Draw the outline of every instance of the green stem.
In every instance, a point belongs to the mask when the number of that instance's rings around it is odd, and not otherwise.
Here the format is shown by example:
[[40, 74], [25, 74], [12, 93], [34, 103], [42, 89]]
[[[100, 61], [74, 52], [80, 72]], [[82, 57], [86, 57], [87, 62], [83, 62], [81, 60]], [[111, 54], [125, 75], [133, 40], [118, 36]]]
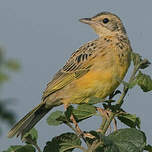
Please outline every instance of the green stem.
[[27, 141], [33, 145], [38, 151], [38, 152], [42, 152], [40, 148], [36, 142], [29, 138], [25, 138], [26, 140]]
[[102, 131], [106, 123], [107, 119], [104, 117], [102, 117], [102, 122], [100, 128], [101, 132]]

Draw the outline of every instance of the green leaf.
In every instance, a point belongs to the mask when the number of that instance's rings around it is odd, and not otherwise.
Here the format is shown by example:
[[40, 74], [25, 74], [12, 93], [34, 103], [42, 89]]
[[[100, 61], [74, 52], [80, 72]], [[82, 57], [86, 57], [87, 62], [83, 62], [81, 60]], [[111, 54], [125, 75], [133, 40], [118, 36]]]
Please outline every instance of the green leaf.
[[146, 139], [145, 134], [141, 131], [138, 130], [134, 128], [127, 128], [125, 129], [121, 129], [114, 132], [107, 136], [105, 136], [102, 134], [98, 132], [92, 131], [90, 133], [97, 138], [95, 139], [89, 139], [89, 143], [92, 144], [95, 142], [100, 145], [95, 149], [95, 152], [143, 152], [144, 148], [146, 144]]
[[65, 113], [66, 118], [70, 121], [70, 117], [72, 113], [73, 114], [76, 121], [78, 122], [88, 118], [96, 114], [96, 109], [93, 105], [85, 104], [79, 104], [75, 110], [72, 106], [68, 107]]
[[121, 129], [112, 133], [108, 136], [109, 140], [111, 140], [115, 146], [116, 145], [119, 149], [119, 151], [117, 152], [143, 152], [144, 148], [146, 144], [146, 139], [145, 134], [141, 131], [138, 130], [134, 128], [127, 128], [125, 129]]
[[69, 106], [65, 112], [64, 113], [61, 111], [56, 111], [50, 114], [50, 115], [47, 119], [47, 123], [50, 125], [57, 126], [63, 123], [67, 123], [65, 122], [70, 121], [68, 122], [72, 121], [70, 119], [71, 114], [73, 114], [76, 121], [78, 122], [88, 118], [96, 114], [96, 108], [92, 105], [84, 104], [80, 104], [80, 106], [79, 104], [75, 110], [72, 106]]
[[140, 64], [140, 69], [144, 69], [148, 67], [151, 63], [146, 59], [142, 60], [142, 62]]
[[[47, 142], [44, 148], [43, 152], [59, 152], [59, 146], [58, 142], [55, 141], [55, 139], [53, 140], [52, 138], [52, 141]], [[55, 138], [55, 137], [54, 136], [54, 138]]]
[[152, 90], [152, 80], [150, 76], [142, 73], [140, 70], [138, 74], [136, 77], [137, 84], [139, 85], [144, 92], [147, 92]]
[[5, 52], [6, 54], [4, 47], [3, 49], [1, 45], [0, 48], [0, 67], [2, 65], [5, 59], [5, 54], [6, 56]]
[[18, 145], [12, 146], [9, 148], [8, 149], [8, 150], [2, 152], [36, 152], [35, 148], [31, 145], [29, 144], [24, 146]]
[[23, 146], [19, 145], [13, 145], [15, 146], [10, 146], [8, 149], [3, 151], [4, 152], [17, 152], [15, 151]]
[[145, 150], [149, 152], [152, 152], [152, 146], [150, 145], [146, 145], [144, 149]]
[[52, 141], [46, 143], [46, 147], [45, 145], [44, 150], [43, 152], [72, 152], [73, 149], [79, 147], [81, 145], [81, 141], [77, 135], [73, 133], [66, 133], [62, 134], [59, 136], [54, 137], [52, 140]]
[[94, 104], [101, 103], [99, 102], [105, 101], [103, 99], [95, 97], [90, 97], [90, 98], [87, 104], [93, 105]]
[[134, 66], [138, 66], [138, 64], [140, 69], [144, 69], [148, 67], [151, 63], [146, 59], [143, 60], [141, 56], [142, 55], [140, 55], [137, 53], [132, 52], [131, 55], [132, 60], [134, 64]]
[[140, 119], [138, 116], [137, 118], [135, 114], [124, 113], [122, 113], [118, 115], [118, 119], [123, 123], [132, 128], [136, 128], [136, 127], [140, 128]]
[[95, 142], [100, 145], [97, 147], [96, 146], [95, 152], [119, 152], [119, 151], [118, 147], [114, 144], [113, 145], [113, 141], [108, 137], [104, 135], [99, 132], [93, 131], [88, 132], [95, 137], [97, 137], [93, 139], [87, 138], [87, 140], [91, 145]]
[[[30, 138], [33, 142], [37, 143], [38, 135], [38, 133], [36, 129], [34, 128], [33, 128], [22, 137], [25, 138], [25, 141], [27, 137], [27, 139]], [[27, 142], [28, 144], [28, 141]]]
[[20, 69], [20, 65], [19, 62], [13, 59], [8, 59], [10, 60], [6, 61], [5, 66], [9, 69], [13, 71], [18, 71]]
[[96, 114], [96, 109], [93, 105], [86, 104], [82, 104], [78, 105], [78, 106], [75, 110], [74, 108], [72, 112], [77, 122], [81, 121], [90, 117]]
[[59, 120], [63, 120], [64, 122], [64, 118], [65, 119], [69, 121], [71, 121], [70, 118], [71, 114], [73, 113], [73, 109], [74, 109], [72, 105], [70, 105], [66, 110], [64, 113], [64, 117], [66, 118], [61, 117], [63, 118], [59, 118]]
[[[48, 125], [53, 125], [53, 126], [57, 126], [63, 123], [63, 119], [65, 119], [63, 112], [58, 110], [50, 114], [49, 117], [47, 118], [47, 123], [48, 123]], [[62, 119], [62, 118], [64, 118]]]
[[15, 113], [14, 113], [6, 107], [9, 106], [5, 103], [7, 103], [7, 99], [6, 101], [2, 101], [1, 99], [0, 104], [0, 119], [1, 119], [6, 122], [10, 125], [13, 125], [15, 122], [16, 118]]
[[5, 82], [9, 80], [9, 76], [5, 73], [4, 74], [1, 70], [0, 75], [0, 83], [1, 83]]
[[132, 52], [131, 55], [131, 56], [134, 66], [138, 65], [142, 60], [141, 56], [137, 53]]
[[128, 88], [131, 89], [135, 86], [137, 85], [137, 80], [135, 78], [133, 81], [129, 83]]
[[29, 143], [28, 145], [22, 146], [22, 147], [17, 149], [15, 152], [36, 152], [35, 148], [31, 145]]

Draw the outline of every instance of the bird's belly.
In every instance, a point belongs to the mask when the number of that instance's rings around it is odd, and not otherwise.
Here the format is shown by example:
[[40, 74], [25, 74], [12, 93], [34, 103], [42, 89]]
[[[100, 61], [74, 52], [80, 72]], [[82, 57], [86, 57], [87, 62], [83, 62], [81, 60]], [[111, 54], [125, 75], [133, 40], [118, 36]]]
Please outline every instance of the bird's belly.
[[100, 71], [95, 71], [91, 73], [87, 73], [89, 74], [85, 76], [87, 77], [82, 78], [79, 83], [78, 86], [82, 92], [86, 93], [89, 97], [92, 96], [103, 98], [104, 98], [111, 93], [114, 89], [115, 88], [119, 85], [119, 83], [116, 78], [112, 68], [109, 69]]
[[[118, 79], [122, 80], [126, 72], [126, 69], [125, 71], [120, 68], [122, 67], [115, 67], [111, 66], [111, 67], [104, 69], [91, 71], [87, 73], [87, 74], [71, 83], [64, 91], [66, 92], [63, 98], [63, 103], [66, 104], [75, 103], [73, 104], [79, 103], [88, 102], [89, 98], [91, 97], [95, 97], [104, 98], [110, 94], [117, 88], [120, 83], [119, 83]], [[123, 68], [124, 70], [124, 67]]]

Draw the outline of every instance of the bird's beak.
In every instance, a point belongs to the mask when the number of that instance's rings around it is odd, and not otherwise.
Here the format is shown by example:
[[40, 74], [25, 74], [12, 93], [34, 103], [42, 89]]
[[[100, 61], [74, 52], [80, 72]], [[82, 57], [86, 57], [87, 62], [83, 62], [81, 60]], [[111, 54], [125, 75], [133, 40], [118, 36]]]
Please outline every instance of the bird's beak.
[[83, 23], [87, 24], [91, 25], [90, 24], [94, 23], [91, 18], [83, 18], [78, 20]]

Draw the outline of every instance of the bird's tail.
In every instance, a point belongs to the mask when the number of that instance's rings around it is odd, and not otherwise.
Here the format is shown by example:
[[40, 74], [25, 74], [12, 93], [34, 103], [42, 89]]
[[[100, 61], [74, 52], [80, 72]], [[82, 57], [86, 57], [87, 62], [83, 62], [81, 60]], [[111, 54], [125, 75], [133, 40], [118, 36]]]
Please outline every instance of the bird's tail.
[[16, 135], [19, 136], [20, 134], [22, 138], [23, 136], [23, 135], [35, 126], [37, 122], [41, 120], [42, 116], [43, 118], [48, 112], [49, 111], [54, 107], [47, 109], [46, 107], [45, 109], [45, 103], [41, 102], [43, 103], [41, 103], [36, 107], [32, 110], [19, 121], [8, 133], [8, 137], [10, 138]]

